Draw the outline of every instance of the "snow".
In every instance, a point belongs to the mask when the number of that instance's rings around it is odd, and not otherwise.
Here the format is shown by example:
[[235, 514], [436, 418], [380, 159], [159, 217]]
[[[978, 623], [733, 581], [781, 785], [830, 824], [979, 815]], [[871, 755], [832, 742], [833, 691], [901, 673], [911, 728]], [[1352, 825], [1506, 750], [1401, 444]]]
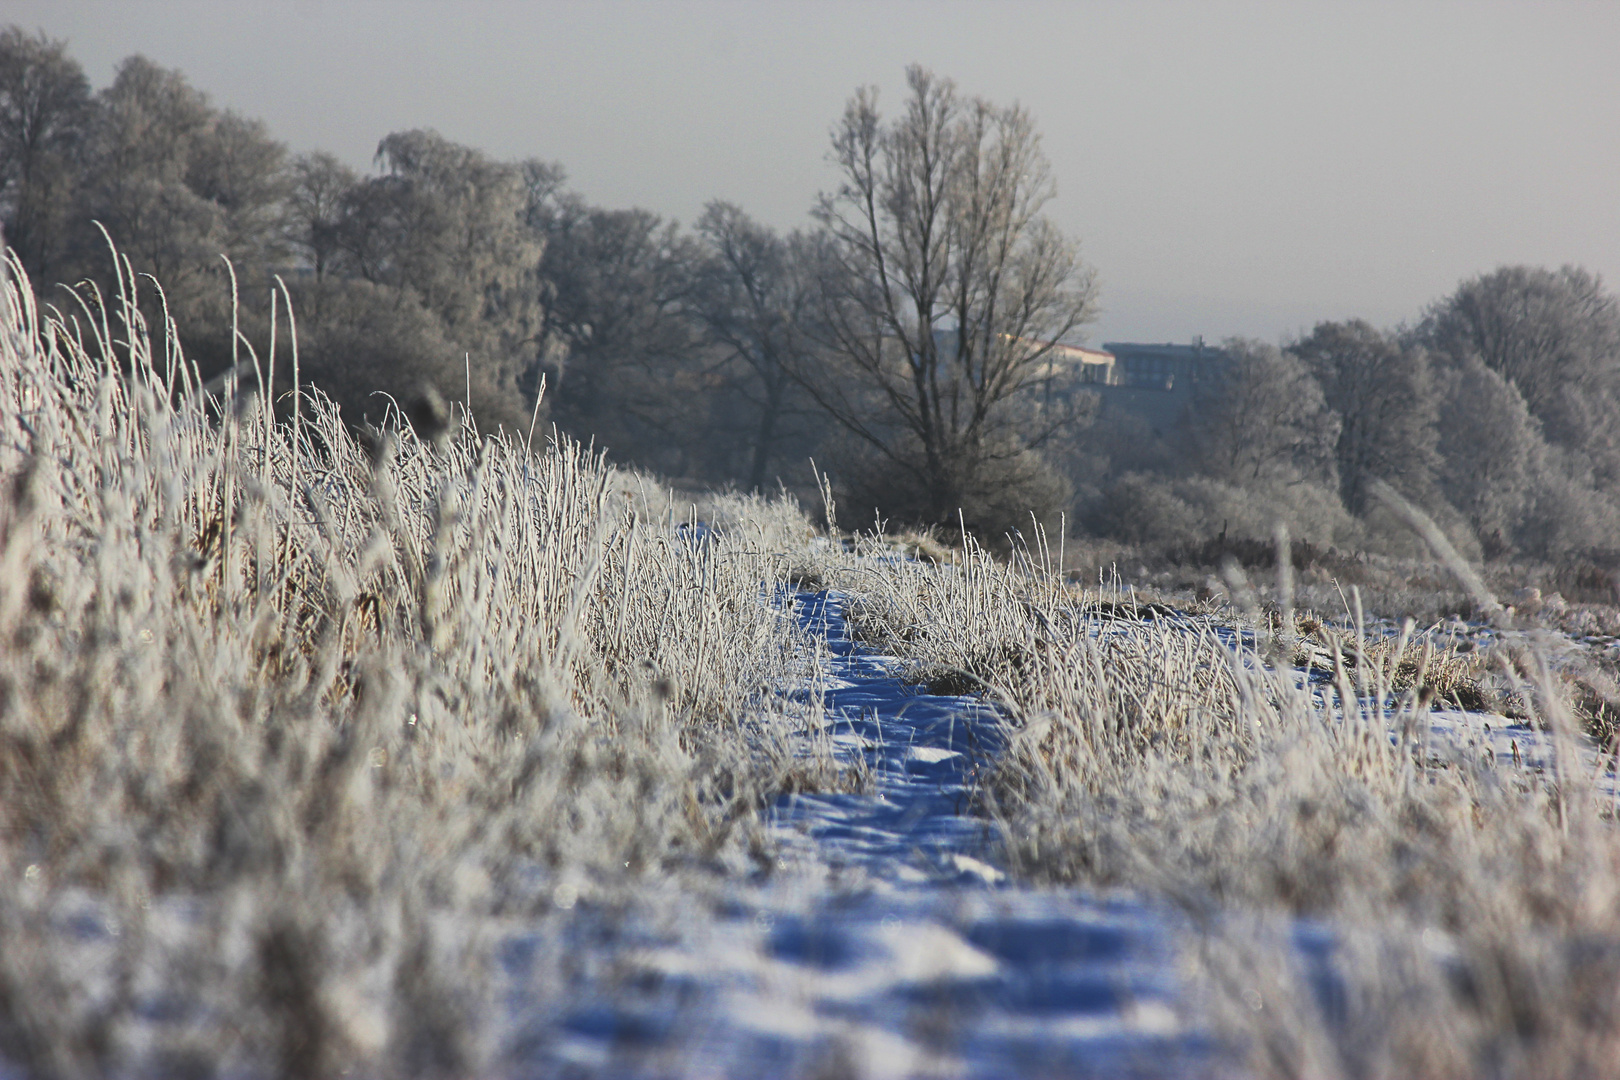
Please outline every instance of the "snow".
[[[997, 862], [990, 827], [970, 811], [974, 776], [1003, 743], [1002, 717], [980, 698], [930, 695], [904, 681], [901, 660], [869, 652], [851, 639], [838, 592], [798, 593], [790, 602], [807, 633], [826, 644], [811, 680], [783, 692], [821, 706], [826, 727], [802, 732], [806, 742], [825, 740], [846, 763], [863, 765], [871, 783], [864, 793], [800, 793], [781, 798], [767, 815], [770, 844], [766, 870], [724, 884], [722, 903], [692, 901], [676, 883], [651, 882], [645, 910], [666, 912], [657, 926], [648, 915], [599, 911], [583, 901], [585, 882], [544, 876], [555, 913], [543, 931], [517, 917], [479, 932], [497, 941], [495, 1000], [503, 1003], [502, 1075], [650, 1077], [905, 1076], [1193, 1076], [1218, 1067], [1218, 1048], [1193, 1022], [1178, 975], [1177, 946], [1189, 929], [1175, 909], [1139, 896], [1032, 887], [1012, 881]], [[1546, 734], [1491, 717], [1437, 710], [1429, 715], [1432, 744], [1553, 769], [1556, 748]], [[59, 914], [64, 948], [85, 951], [87, 972], [98, 966], [93, 954], [119, 932], [90, 897], [75, 895]], [[1301, 951], [1323, 955], [1333, 947], [1331, 929], [1301, 927]], [[364, 994], [355, 991], [353, 1037], [358, 1046], [385, 1020], [368, 1021]], [[165, 1019], [166, 998], [159, 987], [144, 1007], [146, 1023], [185, 1022], [186, 1007]], [[1588, 750], [1577, 767], [1611, 799], [1615, 785]], [[177, 909], [155, 922], [151, 932], [182, 931], [200, 916]], [[563, 993], [535, 989], [569, 968], [588, 971]]]
[[[866, 794], [798, 794], [781, 799], [770, 815], [778, 862], [768, 880], [737, 890], [734, 916], [687, 927], [674, 939], [621, 960], [655, 976], [643, 998], [628, 992], [562, 1020], [567, 1035], [529, 1063], [622, 1075], [779, 1076], [815, 1070], [863, 1076], [1160, 1075], [1208, 1056], [1206, 1041], [1184, 1023], [1174, 970], [1174, 914], [1129, 897], [1015, 886], [995, 863], [986, 823], [970, 814], [972, 771], [1001, 745], [1000, 716], [979, 698], [928, 695], [902, 681], [898, 659], [870, 654], [850, 639], [837, 593], [799, 594], [795, 604], [805, 627], [827, 641], [828, 657], [816, 688], [832, 721], [831, 740], [842, 755], [863, 757], [874, 780]], [[666, 988], [681, 986], [677, 1020]]]
[[[803, 793], [781, 798], [770, 817], [777, 862], [767, 880], [737, 887], [732, 915], [683, 927], [665, 943], [621, 958], [630, 968], [657, 975], [644, 999], [625, 991], [561, 1021], [566, 1037], [530, 1063], [542, 1069], [570, 1061], [587, 1075], [765, 1077], [806, 1075], [998, 1077], [1018, 1075], [1109, 1076], [1194, 1076], [1220, 1070], [1219, 1048], [1195, 1026], [1178, 977], [1177, 948], [1189, 929], [1177, 911], [1140, 896], [1030, 887], [1012, 881], [995, 862], [991, 833], [969, 804], [974, 771], [1002, 745], [1001, 717], [980, 698], [929, 695], [903, 681], [900, 660], [870, 653], [850, 638], [840, 593], [801, 593], [793, 600], [804, 628], [827, 642], [826, 659], [806, 695], [819, 694], [831, 727], [805, 736], [826, 738], [847, 761], [864, 760], [874, 781], [865, 794]], [[1554, 746], [1545, 734], [1492, 717], [1438, 710], [1430, 714], [1432, 746], [1460, 753], [1490, 752], [1506, 765], [1516, 745], [1526, 763], [1551, 765]], [[1325, 980], [1335, 938], [1331, 928], [1301, 920], [1294, 935], [1303, 960]]]

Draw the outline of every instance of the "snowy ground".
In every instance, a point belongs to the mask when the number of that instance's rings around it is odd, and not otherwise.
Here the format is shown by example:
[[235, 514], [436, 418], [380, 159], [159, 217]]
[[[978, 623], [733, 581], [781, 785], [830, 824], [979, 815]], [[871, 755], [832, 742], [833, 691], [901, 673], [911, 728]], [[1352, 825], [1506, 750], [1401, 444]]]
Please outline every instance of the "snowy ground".
[[1180, 1020], [1169, 914], [1133, 899], [1016, 887], [993, 865], [984, 824], [967, 813], [973, 770], [997, 749], [998, 716], [979, 699], [926, 695], [897, 678], [898, 660], [867, 653], [849, 639], [837, 594], [800, 594], [796, 605], [808, 628], [826, 636], [830, 652], [823, 686], [833, 739], [845, 754], [863, 756], [874, 780], [868, 794], [795, 795], [782, 799], [771, 817], [779, 858], [769, 878], [738, 893], [732, 917], [689, 928], [626, 959], [645, 973], [644, 992], [586, 1005], [562, 1023], [566, 1038], [549, 1040], [532, 1065], [585, 1075], [816, 1076], [1153, 1076], [1194, 1074], [1209, 1048]]
[[[514, 922], [494, 931], [505, 1044], [494, 1055], [503, 1075], [543, 1077], [805, 1077], [1204, 1076], [1223, 1072], [1220, 1051], [1195, 1028], [1178, 985], [1177, 945], [1187, 928], [1172, 909], [1131, 896], [1031, 888], [1009, 881], [996, 865], [989, 834], [968, 804], [975, 772], [999, 748], [999, 715], [978, 698], [929, 695], [901, 680], [901, 661], [870, 653], [851, 640], [837, 593], [801, 593], [792, 601], [803, 626], [828, 644], [812, 687], [792, 692], [823, 696], [829, 727], [804, 737], [831, 740], [846, 762], [863, 764], [871, 782], [862, 794], [800, 794], [782, 798], [769, 815], [773, 846], [757, 875], [728, 887], [718, 919], [709, 905], [685, 902], [674, 886], [651, 885], [644, 910], [666, 912], [656, 920], [579, 908], [539, 931]], [[1544, 734], [1494, 718], [1438, 711], [1430, 714], [1434, 746], [1554, 768], [1554, 748]], [[95, 954], [117, 932], [88, 901], [64, 914], [63, 934], [96, 968]], [[1588, 750], [1575, 767], [1613, 799], [1614, 783]], [[1332, 951], [1330, 931], [1302, 926], [1301, 949]], [[534, 993], [537, 985], [571, 969], [581, 972], [563, 993]], [[147, 1022], [165, 1023], [163, 992], [155, 987]]]
[[[1178, 993], [1176, 947], [1186, 928], [1175, 912], [1137, 897], [1029, 888], [1008, 881], [996, 865], [984, 824], [967, 806], [975, 769], [999, 748], [999, 717], [978, 698], [931, 696], [899, 679], [900, 661], [864, 651], [848, 634], [838, 593], [800, 594], [796, 605], [805, 627], [829, 643], [822, 687], [832, 728], [818, 734], [869, 765], [874, 781], [868, 794], [795, 795], [782, 800], [772, 814], [778, 861], [769, 878], [738, 893], [732, 916], [681, 931], [634, 955], [648, 991], [590, 1005], [563, 1022], [567, 1037], [552, 1042], [537, 1065], [573, 1065], [582, 1075], [819, 1076], [1200, 1076], [1224, 1072], [1219, 1050], [1196, 1030]], [[1430, 714], [1430, 744], [1436, 753], [1490, 754], [1505, 767], [1517, 758], [1537, 770], [1557, 768], [1556, 749], [1546, 734], [1494, 717], [1438, 710]], [[1318, 971], [1333, 948], [1330, 928], [1300, 924], [1296, 945]], [[1579, 777], [1613, 797], [1614, 783], [1589, 750], [1575, 758]]]

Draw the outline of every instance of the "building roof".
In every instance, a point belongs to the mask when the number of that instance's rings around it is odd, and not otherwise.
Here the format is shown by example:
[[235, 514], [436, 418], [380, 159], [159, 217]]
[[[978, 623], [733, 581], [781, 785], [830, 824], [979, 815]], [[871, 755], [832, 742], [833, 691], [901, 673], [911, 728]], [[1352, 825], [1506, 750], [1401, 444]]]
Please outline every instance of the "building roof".
[[1195, 338], [1192, 344], [1104, 342], [1104, 348], [1117, 357], [1187, 360], [1210, 360], [1222, 358], [1225, 354], [1219, 348], [1205, 345], [1201, 337]]
[[1051, 345], [1050, 356], [1067, 362], [1112, 365], [1116, 357], [1111, 352], [1060, 343]]

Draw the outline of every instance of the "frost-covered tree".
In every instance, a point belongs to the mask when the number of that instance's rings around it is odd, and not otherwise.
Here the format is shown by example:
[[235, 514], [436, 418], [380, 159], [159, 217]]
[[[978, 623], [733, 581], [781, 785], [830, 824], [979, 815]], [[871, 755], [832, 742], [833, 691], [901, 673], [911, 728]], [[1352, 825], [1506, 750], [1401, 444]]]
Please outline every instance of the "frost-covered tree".
[[226, 247], [225, 209], [187, 183], [193, 159], [218, 119], [205, 94], [193, 87], [179, 71], [164, 68], [137, 54], [121, 62], [112, 84], [97, 94], [78, 215], [80, 272], [100, 277], [107, 256], [98, 234], [87, 226], [90, 218], [102, 223], [137, 271], [152, 274], [184, 306], [203, 277], [211, 278]]
[[382, 173], [349, 191], [350, 210], [344, 231], [361, 276], [374, 283], [402, 290], [441, 320], [452, 339], [484, 354], [480, 360], [502, 364], [538, 340], [540, 317], [538, 270], [544, 242], [525, 220], [527, 196], [522, 170], [425, 129], [387, 135], [379, 144], [376, 159]]
[[89, 84], [80, 65], [66, 54], [66, 43], [26, 34], [17, 26], [0, 29], [0, 228], [35, 283], [46, 283], [60, 268], [77, 180], [77, 165], [91, 109]]
[[[427, 130], [389, 134], [378, 144], [378, 173], [362, 180], [327, 155], [309, 155], [294, 162], [285, 218], [291, 244], [315, 274], [296, 293], [310, 311], [311, 370], [354, 410], [375, 412], [379, 403], [367, 401], [371, 391], [385, 390], [401, 398], [429, 382], [449, 401], [468, 398], [480, 424], [523, 428], [530, 418], [542, 347], [544, 309], [540, 265], [545, 239], [527, 220], [529, 191], [523, 166], [497, 161]], [[400, 330], [376, 330], [393, 309]]]
[[857, 90], [833, 130], [830, 157], [840, 176], [837, 188], [821, 196], [814, 211], [828, 253], [821, 279], [826, 358], [805, 372], [804, 385], [831, 418], [867, 447], [879, 470], [904, 482], [891, 485], [894, 512], [932, 522], [954, 521], [958, 510], [1029, 480], [1039, 471], [1029, 452], [1040, 433], [1030, 419], [1052, 343], [1073, 333], [1092, 316], [1095, 291], [1092, 273], [1079, 260], [1077, 247], [1042, 212], [1056, 190], [1032, 120], [1026, 110], [959, 96], [953, 83], [914, 65], [906, 74], [910, 93], [899, 115], [887, 120], [878, 111], [875, 89]]
[[1292, 479], [1329, 477], [1337, 422], [1324, 404], [1323, 392], [1305, 365], [1296, 357], [1264, 342], [1235, 338], [1224, 342], [1220, 376], [1199, 399], [1191, 413], [1189, 431], [1195, 451], [1196, 470], [1219, 479], [1249, 484], [1268, 474], [1286, 473]]
[[1525, 402], [1512, 383], [1474, 357], [1440, 374], [1439, 452], [1444, 466], [1439, 471], [1441, 492], [1464, 517], [1479, 538], [1486, 555], [1503, 553], [1513, 545], [1515, 536], [1533, 502], [1535, 482], [1545, 469], [1546, 446]]
[[49, 276], [34, 282], [43, 291], [59, 281], [94, 284], [79, 291], [90, 306], [116, 288], [113, 260], [97, 222], [107, 231], [128, 268], [161, 284], [162, 302], [146, 277], [137, 277], [138, 305], [149, 326], [160, 326], [165, 315], [175, 318], [187, 356], [207, 377], [229, 364], [238, 351], [230, 305], [232, 290], [223, 255], [235, 265], [243, 303], [241, 329], [256, 338], [267, 316], [270, 275], [285, 259], [281, 213], [286, 189], [285, 150], [258, 122], [218, 109], [181, 74], [136, 54], [119, 64], [112, 83], [94, 95], [73, 155], [71, 182], [64, 188], [71, 200], [63, 212], [60, 253]]
[[1320, 386], [1325, 405], [1338, 417], [1338, 430], [1332, 446], [1341, 497], [1347, 509], [1358, 515], [1368, 510], [1369, 483], [1378, 478], [1416, 497], [1431, 487], [1435, 463], [1435, 399], [1429, 362], [1422, 348], [1402, 341], [1399, 336], [1378, 330], [1363, 320], [1318, 323], [1310, 335], [1290, 345], [1287, 351], [1301, 360]]
[[1592, 463], [1596, 482], [1611, 489], [1620, 486], [1620, 304], [1598, 276], [1573, 265], [1554, 270], [1527, 266], [1507, 266], [1461, 283], [1455, 292], [1432, 306], [1419, 330], [1420, 336], [1450, 363], [1462, 365], [1473, 356], [1514, 386], [1540, 425], [1547, 442], [1585, 457]]
[[548, 397], [556, 423], [581, 439], [594, 438], [617, 455], [681, 476], [696, 468], [690, 457], [707, 421], [702, 379], [692, 362], [698, 332], [689, 312], [693, 265], [699, 260], [695, 241], [659, 215], [642, 209], [616, 210], [593, 206], [570, 192], [546, 201], [537, 215], [547, 244], [541, 270], [547, 286], [546, 335], [550, 367]]
[[272, 138], [263, 123], [228, 110], [217, 115], [191, 151], [184, 178], [188, 190], [216, 207], [220, 216], [220, 238], [224, 250], [234, 261], [252, 269], [284, 265], [288, 252], [284, 215], [292, 178], [287, 169], [287, 148]]

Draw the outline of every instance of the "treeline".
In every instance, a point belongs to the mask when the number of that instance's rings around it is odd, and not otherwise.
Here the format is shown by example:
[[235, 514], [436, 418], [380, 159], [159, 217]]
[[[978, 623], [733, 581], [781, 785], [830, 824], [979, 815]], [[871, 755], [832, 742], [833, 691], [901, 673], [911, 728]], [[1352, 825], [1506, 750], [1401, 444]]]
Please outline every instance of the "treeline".
[[1218, 535], [1267, 536], [1274, 520], [1286, 521], [1295, 537], [1353, 548], [1388, 546], [1410, 533], [1373, 494], [1379, 479], [1433, 515], [1476, 557], [1556, 558], [1572, 553], [1620, 549], [1620, 305], [1597, 276], [1575, 266], [1553, 270], [1513, 265], [1463, 281], [1453, 293], [1432, 303], [1415, 325], [1382, 331], [1364, 321], [1326, 322], [1283, 346], [1238, 339], [1225, 342], [1225, 376], [1188, 409], [1176, 431], [1156, 436], [1130, 415], [1108, 416], [1079, 440], [1092, 481], [1084, 496], [1093, 528], [1122, 539], [1177, 544]]
[[[568, 188], [560, 166], [537, 160], [501, 162], [428, 130], [398, 131], [380, 140], [374, 173], [360, 176], [327, 153], [292, 154], [256, 121], [215, 107], [180, 74], [136, 55], [122, 62], [111, 85], [95, 93], [63, 44], [13, 28], [0, 33], [0, 207], [7, 238], [46, 297], [94, 316], [114, 277], [106, 230], [131, 269], [153, 282], [141, 305], [150, 325], [170, 317], [204, 381], [268, 350], [279, 288], [297, 317], [301, 375], [337, 400], [351, 423], [375, 422], [426, 385], [449, 401], [467, 400], [479, 425], [521, 431], [549, 422], [625, 461], [699, 483], [813, 488], [810, 455], [830, 466], [855, 520], [957, 524], [994, 534], [1032, 508], [1054, 518], [1073, 490], [1038, 448], [1084, 416], [1045, 355], [1089, 317], [1094, 289], [1075, 247], [1041, 213], [1054, 190], [1028, 113], [957, 94], [954, 84], [913, 67], [902, 113], [883, 118], [869, 89], [853, 96], [832, 142], [841, 182], [811, 210], [816, 227], [783, 237], [725, 202], [712, 202], [690, 230], [645, 210], [599, 208]], [[274, 363], [277, 400], [285, 400], [290, 364]], [[67, 281], [73, 298], [45, 286]]]
[[[249, 342], [268, 367], [272, 290], [284, 284], [297, 324], [302, 376], [335, 398], [351, 422], [381, 421], [391, 400], [403, 403], [429, 385], [450, 402], [468, 399], [478, 424], [528, 432], [544, 378], [544, 408], [537, 419], [609, 448], [613, 455], [678, 477], [767, 487], [782, 467], [801, 471], [813, 437], [798, 396], [772, 364], [772, 350], [793, 333], [795, 296], [782, 295], [787, 242], [756, 225], [735, 208], [716, 202], [691, 232], [646, 211], [598, 208], [567, 187], [562, 168], [539, 160], [503, 162], [426, 130], [395, 132], [379, 141], [374, 173], [362, 176], [326, 152], [293, 154], [258, 121], [215, 106], [181, 74], [134, 55], [121, 63], [110, 86], [95, 92], [62, 43], [12, 27], [0, 33], [0, 226], [44, 300], [90, 318], [115, 279], [108, 235], [134, 271], [151, 277], [140, 307], [151, 327], [173, 318], [188, 361], [206, 381], [246, 357]], [[276, 389], [291, 388], [287, 315], [282, 308]]]
[[1620, 310], [1599, 279], [1583, 270], [1510, 267], [1464, 282], [1408, 328], [1326, 322], [1295, 342], [1227, 341], [1221, 371], [1170, 432], [1100, 398], [1053, 351], [1093, 317], [1096, 288], [1076, 246], [1043, 215], [1054, 188], [1029, 114], [958, 94], [952, 83], [913, 67], [899, 112], [885, 118], [868, 88], [854, 94], [831, 136], [836, 185], [815, 203], [808, 229], [782, 236], [717, 201], [688, 229], [645, 210], [600, 208], [569, 187], [562, 167], [542, 160], [500, 161], [427, 130], [395, 132], [380, 139], [373, 172], [362, 176], [325, 152], [293, 154], [257, 121], [216, 107], [180, 73], [131, 56], [97, 92], [62, 44], [15, 28], [0, 31], [0, 225], [45, 301], [92, 318], [115, 275], [104, 227], [133, 271], [151, 276], [140, 306], [150, 326], [172, 318], [189, 363], [207, 381], [253, 353], [266, 360], [277, 311], [277, 399], [290, 389], [288, 309], [270, 300], [282, 288], [297, 322], [301, 375], [337, 400], [350, 423], [375, 422], [431, 386], [444, 400], [467, 401], [479, 426], [523, 432], [552, 424], [622, 460], [695, 484], [808, 488], [811, 454], [833, 473], [845, 524], [965, 525], [993, 537], [1036, 514], [1052, 525], [1066, 511], [1071, 529], [1149, 544], [1183, 544], [1220, 535], [1268, 537], [1279, 519], [1299, 538], [1353, 548], [1395, 545], [1405, 534], [1371, 492], [1381, 479], [1429, 510], [1476, 555], [1548, 556], [1620, 544]]

